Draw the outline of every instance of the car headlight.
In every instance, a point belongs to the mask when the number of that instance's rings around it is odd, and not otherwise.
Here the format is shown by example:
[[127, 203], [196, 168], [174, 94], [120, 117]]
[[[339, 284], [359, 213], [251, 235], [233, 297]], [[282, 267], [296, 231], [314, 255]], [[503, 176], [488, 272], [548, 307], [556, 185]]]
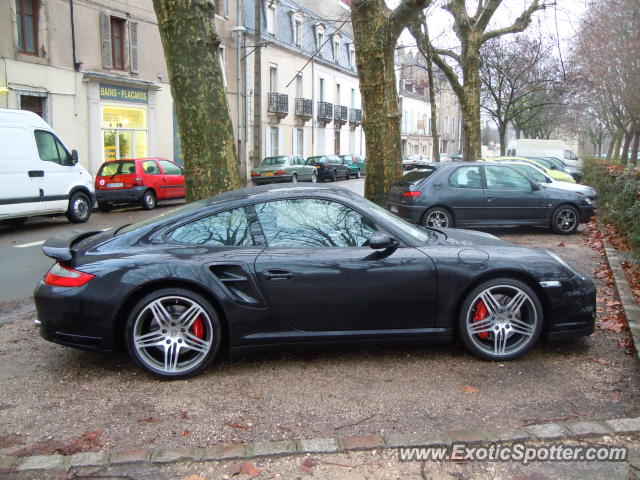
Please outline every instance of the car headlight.
[[544, 251], [563, 267], [574, 276], [579, 274], [561, 258], [559, 256], [548, 250]]
[[585, 196], [584, 199], [589, 205], [592, 205], [592, 199], [589, 198]]

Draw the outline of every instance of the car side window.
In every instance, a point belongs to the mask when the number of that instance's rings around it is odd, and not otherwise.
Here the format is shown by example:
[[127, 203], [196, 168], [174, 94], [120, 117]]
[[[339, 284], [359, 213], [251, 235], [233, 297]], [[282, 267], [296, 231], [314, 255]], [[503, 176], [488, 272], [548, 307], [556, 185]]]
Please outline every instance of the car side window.
[[164, 160], [160, 160], [159, 162], [165, 175], [182, 175], [183, 173], [181, 168], [177, 165], [169, 161]]
[[317, 199], [292, 199], [259, 204], [255, 206], [256, 213], [269, 246], [276, 247], [326, 248], [367, 246], [372, 233], [379, 230], [374, 223], [351, 208], [334, 201]]
[[170, 240], [180, 243], [205, 246], [253, 246], [253, 239], [250, 230], [249, 223], [244, 208], [238, 208], [202, 218], [181, 226], [172, 231], [169, 235]]
[[155, 161], [153, 160], [143, 161], [142, 164], [143, 171], [145, 174], [152, 175], [159, 175], [160, 173], [159, 169]]
[[65, 166], [69, 166], [73, 164], [70, 155], [58, 139], [50, 132], [42, 130], [35, 130], [34, 134], [39, 155], [41, 160], [56, 163]]
[[488, 189], [502, 189], [528, 191], [532, 188], [529, 180], [521, 174], [511, 168], [503, 166], [485, 166], [485, 172]]
[[460, 167], [451, 174], [449, 178], [449, 185], [455, 188], [465, 188], [482, 189], [482, 179], [480, 169], [478, 166], [466, 166], [464, 167]]

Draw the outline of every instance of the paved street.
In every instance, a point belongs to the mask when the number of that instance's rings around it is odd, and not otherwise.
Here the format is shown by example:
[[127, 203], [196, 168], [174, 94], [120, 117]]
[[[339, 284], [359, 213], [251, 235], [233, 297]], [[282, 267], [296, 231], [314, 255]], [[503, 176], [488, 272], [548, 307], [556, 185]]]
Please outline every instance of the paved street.
[[[152, 217], [184, 202], [178, 201], [161, 202], [155, 210], [146, 211], [139, 207], [123, 208], [104, 213], [98, 211], [94, 212], [87, 223], [81, 224], [72, 224], [63, 215], [55, 218], [38, 217], [28, 220], [26, 224], [16, 227], [0, 225], [0, 264], [3, 268], [3, 276], [0, 282], [0, 305], [4, 302], [22, 302], [30, 297], [37, 282], [53, 263], [51, 259], [42, 254], [42, 245], [46, 238], [64, 233], [76, 229], [86, 230], [115, 228], [122, 225], [139, 221]], [[361, 194], [364, 192], [364, 179], [355, 179], [336, 183], [339, 185]]]
[[[0, 325], [0, 356], [3, 366], [0, 375], [0, 436], [11, 436], [16, 442], [0, 444], [0, 456], [43, 441], [70, 442], [88, 432], [98, 430], [100, 449], [107, 451], [136, 447], [155, 448], [211, 445], [221, 442], [314, 438], [332, 436], [424, 432], [489, 426], [504, 427], [563, 420], [592, 420], [638, 416], [640, 412], [640, 374], [633, 357], [619, 344], [626, 336], [597, 330], [593, 336], [570, 344], [541, 344], [523, 359], [502, 364], [481, 361], [466, 353], [459, 344], [427, 347], [344, 348], [311, 352], [286, 352], [247, 356], [219, 362], [197, 377], [186, 381], [164, 382], [152, 379], [135, 368], [125, 354], [101, 354], [74, 350], [43, 341], [32, 327], [33, 311], [28, 300], [24, 301], [25, 312]], [[491, 232], [514, 243], [551, 250], [589, 274], [602, 258], [584, 242], [585, 235], [583, 226], [577, 235], [560, 237], [542, 229], [510, 229]], [[13, 272], [9, 279], [24, 275], [19, 263], [39, 255], [39, 246], [19, 248], [13, 246], [40, 241], [51, 233], [75, 228], [61, 220], [31, 221], [19, 231], [2, 231], [3, 264]], [[154, 213], [131, 211], [93, 216], [92, 227], [105, 228], [143, 218]], [[32, 283], [49, 265], [34, 262]], [[362, 189], [362, 180], [339, 183], [357, 191]]]

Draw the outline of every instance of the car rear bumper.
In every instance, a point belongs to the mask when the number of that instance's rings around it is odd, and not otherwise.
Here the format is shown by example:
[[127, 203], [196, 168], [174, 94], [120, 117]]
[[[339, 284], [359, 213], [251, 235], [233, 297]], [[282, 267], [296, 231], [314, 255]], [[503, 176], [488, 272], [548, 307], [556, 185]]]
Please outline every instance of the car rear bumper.
[[399, 204], [394, 202], [389, 202], [387, 205], [387, 209], [391, 212], [398, 216], [407, 220], [413, 223], [420, 224], [422, 217], [426, 210], [424, 206], [415, 206]]
[[548, 327], [546, 333], [549, 340], [561, 340], [572, 339], [590, 335], [594, 332], [596, 316], [596, 287], [591, 279], [580, 274], [569, 280], [558, 282], [558, 285], [544, 288], [548, 307], [545, 311], [548, 319], [547, 323]]
[[123, 300], [123, 290], [122, 285], [96, 276], [87, 284], [81, 287], [74, 288], [68, 287], [56, 287], [45, 284], [41, 279], [34, 292], [34, 298], [37, 311], [37, 319], [41, 322], [39, 327], [41, 336], [46, 340], [71, 347], [82, 349], [105, 351], [114, 350], [116, 343], [115, 320]]
[[252, 177], [252, 180], [255, 184], [260, 185], [274, 183], [278, 183], [291, 182], [292, 178], [292, 175], [279, 175], [277, 176], [268, 176]]
[[104, 190], [96, 190], [96, 200], [100, 203], [136, 203], [141, 201], [144, 194], [148, 187], [146, 186], [134, 186], [136, 187], [127, 188]]

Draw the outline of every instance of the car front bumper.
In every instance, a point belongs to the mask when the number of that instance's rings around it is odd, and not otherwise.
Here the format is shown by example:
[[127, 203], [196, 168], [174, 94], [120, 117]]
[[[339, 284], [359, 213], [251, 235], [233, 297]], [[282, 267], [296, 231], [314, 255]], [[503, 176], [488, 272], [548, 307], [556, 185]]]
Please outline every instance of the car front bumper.
[[141, 201], [145, 192], [149, 188], [146, 186], [134, 186], [136, 187], [127, 188], [104, 190], [96, 190], [96, 199], [98, 203], [137, 203]]
[[580, 222], [582, 223], [586, 223], [593, 217], [594, 213], [594, 204], [586, 206], [581, 206], [579, 207], [580, 211]]
[[540, 282], [547, 300], [545, 312], [546, 322], [546, 337], [550, 340], [561, 340], [572, 339], [590, 335], [594, 332], [596, 316], [596, 288], [594, 283], [589, 277], [579, 274], [569, 280], [546, 282]]

